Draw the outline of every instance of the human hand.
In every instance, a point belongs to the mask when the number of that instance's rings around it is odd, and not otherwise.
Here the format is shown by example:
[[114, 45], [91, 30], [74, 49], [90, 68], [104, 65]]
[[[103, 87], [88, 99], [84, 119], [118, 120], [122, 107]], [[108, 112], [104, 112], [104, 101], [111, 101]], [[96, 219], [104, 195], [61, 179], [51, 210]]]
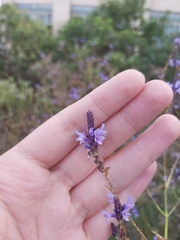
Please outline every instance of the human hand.
[[137, 199], [146, 187], [156, 171], [156, 160], [180, 134], [180, 123], [174, 116], [166, 114], [160, 117], [142, 134], [134, 141], [115, 154], [111, 155], [114, 151], [159, 114], [172, 100], [173, 95], [169, 86], [161, 81], [151, 81], [145, 85], [143, 75], [135, 70], [128, 70], [118, 75], [99, 87], [79, 101], [60, 112], [42, 125], [16, 146], [0, 157], [0, 239], [15, 240], [75, 240], [96, 239], [101, 240], [108, 239], [111, 229], [102, 216], [101, 209], [108, 209], [107, 198], [107, 190], [104, 186], [104, 180], [92, 160], [87, 160], [87, 151], [75, 141], [77, 137], [74, 130], [85, 131], [86, 127], [86, 111], [91, 110], [94, 114], [96, 127], [105, 122], [108, 133], [107, 137], [100, 148], [101, 155], [106, 161], [106, 165], [111, 167], [109, 171], [109, 177], [114, 187], [119, 194], [121, 201], [125, 202], [129, 194]]

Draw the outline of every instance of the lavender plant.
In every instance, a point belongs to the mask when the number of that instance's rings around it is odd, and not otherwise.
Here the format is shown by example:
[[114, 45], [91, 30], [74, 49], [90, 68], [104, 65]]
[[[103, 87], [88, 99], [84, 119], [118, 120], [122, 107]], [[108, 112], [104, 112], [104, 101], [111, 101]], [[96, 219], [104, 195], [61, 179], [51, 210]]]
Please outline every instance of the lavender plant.
[[109, 191], [111, 191], [107, 193], [109, 199], [108, 202], [114, 204], [113, 212], [108, 212], [102, 209], [102, 214], [106, 219], [107, 223], [111, 218], [115, 218], [118, 222], [117, 226], [114, 222], [111, 222], [111, 226], [112, 234], [117, 240], [128, 240], [126, 233], [126, 228], [123, 221], [131, 221], [131, 222], [138, 232], [142, 240], [146, 240], [146, 238], [142, 232], [130, 217], [131, 214], [129, 212], [134, 206], [134, 201], [133, 197], [129, 196], [126, 204], [122, 204], [109, 178], [108, 174], [110, 167], [106, 167], [104, 160], [100, 156], [99, 144], [101, 146], [107, 135], [107, 131], [105, 129], [105, 124], [103, 123], [100, 128], [94, 129], [94, 117], [92, 111], [88, 110], [87, 113], [87, 135], [83, 132], [76, 131], [77, 136], [76, 141], [80, 141], [80, 144], [84, 144], [85, 148], [89, 150], [88, 153], [88, 158], [92, 158], [97, 167], [99, 171], [104, 177], [106, 182], [106, 186]]
[[[163, 157], [162, 162], [159, 163], [158, 170], [158, 175], [161, 179], [160, 181], [156, 180], [161, 184], [155, 184], [153, 188], [147, 190], [148, 195], [156, 208], [160, 214], [163, 224], [164, 232], [162, 237], [158, 232], [154, 230], [152, 231], [155, 236], [154, 239], [157, 240], [169, 239], [169, 226], [171, 225], [170, 220], [172, 221], [172, 215], [177, 218], [178, 214], [178, 209], [180, 202], [178, 186], [179, 186], [179, 171], [180, 167], [179, 162], [179, 148], [180, 146], [178, 142], [176, 142], [175, 145], [170, 148], [164, 153]], [[173, 102], [166, 110], [166, 112], [170, 113], [178, 117], [179, 117], [180, 103], [180, 35], [174, 39], [174, 43], [172, 49], [172, 51], [167, 62], [165, 66], [160, 73], [161, 79], [167, 82], [167, 84], [171, 87], [174, 94]], [[169, 81], [164, 80], [172, 76], [173, 73], [173, 79]], [[163, 197], [159, 197], [161, 193]], [[171, 164], [167, 161], [170, 160]], [[172, 164], [173, 160], [175, 162]]]

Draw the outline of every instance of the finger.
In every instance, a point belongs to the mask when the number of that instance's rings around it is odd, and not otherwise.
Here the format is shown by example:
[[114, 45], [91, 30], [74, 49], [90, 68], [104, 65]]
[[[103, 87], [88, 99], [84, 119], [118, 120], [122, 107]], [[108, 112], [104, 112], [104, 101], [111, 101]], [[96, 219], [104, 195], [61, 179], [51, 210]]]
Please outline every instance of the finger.
[[144, 85], [144, 76], [140, 72], [133, 70], [128, 70], [117, 75], [107, 82], [103, 84], [78, 102], [65, 109], [42, 125], [36, 130], [15, 147], [15, 150], [20, 152], [30, 158], [36, 159], [40, 165], [46, 168], [49, 168], [56, 164], [59, 160], [66, 156], [78, 143], [74, 141], [75, 135], [75, 130], [85, 131], [86, 127], [86, 119], [83, 117], [87, 110], [91, 109], [94, 113], [96, 117], [96, 126], [103, 122], [120, 109], [136, 96], [142, 89]]
[[[119, 193], [119, 197], [121, 201], [122, 204], [126, 202], [128, 197], [129, 196], [133, 196], [135, 200], [137, 200], [149, 183], [154, 175], [156, 170], [156, 162], [152, 164], [140, 175], [131, 183], [124, 189], [123, 189], [121, 193]], [[110, 225], [111, 224], [106, 222], [102, 215], [101, 208], [97, 213], [88, 219], [84, 222], [84, 229], [86, 233], [87, 236], [91, 236], [91, 239], [97, 239], [101, 240], [107, 239], [111, 234], [111, 230]], [[112, 204], [108, 204], [102, 208], [110, 212], [113, 212], [113, 206]], [[104, 197], [107, 204], [107, 195]]]
[[[111, 167], [109, 171], [109, 177], [112, 184], [117, 192], [119, 192], [132, 182], [136, 178], [162, 154], [175, 140], [180, 134], [180, 123], [178, 119], [171, 115], [166, 114], [160, 117], [140, 136], [134, 141], [112, 156], [106, 160], [106, 166]], [[86, 212], [86, 216], [88, 217], [94, 214], [106, 203], [104, 196], [106, 195], [107, 189], [103, 187], [106, 183], [102, 175], [96, 169], [93, 173], [82, 182], [74, 188], [73, 188], [71, 192], [71, 198], [76, 204], [77, 200], [80, 207], [80, 212], [83, 205], [83, 212]], [[92, 191], [86, 191], [90, 189]]]
[[[168, 85], [161, 81], [154, 80], [146, 84], [141, 92], [134, 99], [121, 109], [105, 122], [106, 126], [107, 134], [106, 140], [104, 141], [102, 146], [100, 147], [101, 157], [105, 159], [116, 149], [124, 143], [138, 131], [153, 119], [169, 104], [172, 99], [172, 92]], [[90, 174], [96, 166], [93, 162], [87, 161], [87, 150], [85, 150], [83, 146], [80, 145], [75, 149], [52, 169], [56, 171], [63, 182], [71, 188], [80, 182]], [[84, 118], [87, 117], [83, 113]], [[94, 115], [95, 119], [96, 122], [96, 115]]]

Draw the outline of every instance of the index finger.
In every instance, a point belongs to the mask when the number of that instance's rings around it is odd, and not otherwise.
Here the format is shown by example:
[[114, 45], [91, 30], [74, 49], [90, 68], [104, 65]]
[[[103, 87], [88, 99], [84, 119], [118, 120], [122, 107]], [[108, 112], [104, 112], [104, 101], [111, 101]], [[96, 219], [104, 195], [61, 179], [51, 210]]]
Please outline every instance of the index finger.
[[83, 117], [87, 110], [92, 110], [96, 117], [96, 125], [95, 127], [105, 121], [135, 97], [142, 89], [145, 83], [143, 74], [135, 70], [127, 70], [117, 75], [110, 80], [99, 87], [77, 102], [68, 107], [57, 114], [39, 127], [16, 146], [15, 146], [14, 150], [19, 151], [24, 155], [31, 159], [35, 159], [43, 168], [50, 168], [53, 166], [63, 158], [78, 144], [75, 140], [75, 130], [85, 131], [86, 127], [86, 119]]

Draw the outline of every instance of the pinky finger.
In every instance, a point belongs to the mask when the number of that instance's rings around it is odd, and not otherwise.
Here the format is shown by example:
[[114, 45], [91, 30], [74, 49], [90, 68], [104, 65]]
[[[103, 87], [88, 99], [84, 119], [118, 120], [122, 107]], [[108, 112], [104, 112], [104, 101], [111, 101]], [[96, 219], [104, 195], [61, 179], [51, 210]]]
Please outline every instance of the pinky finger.
[[[124, 189], [119, 193], [119, 197], [123, 205], [127, 200], [129, 195], [133, 197], [136, 201], [145, 189], [151, 180], [155, 173], [157, 168], [157, 164], [155, 161], [154, 163], [150, 165], [147, 169], [132, 182]], [[110, 237], [111, 233], [111, 229], [110, 225], [111, 224], [106, 222], [102, 215], [101, 208], [98, 212], [89, 218], [84, 222], [84, 231], [86, 232], [87, 238], [88, 239], [92, 239], [97, 240], [95, 239], [102, 240], [107, 240], [109, 236]], [[103, 209], [107, 210], [112, 211], [112, 204], [107, 204], [106, 206], [102, 206]], [[104, 196], [107, 197], [107, 203], [108, 201], [108, 196]]]

